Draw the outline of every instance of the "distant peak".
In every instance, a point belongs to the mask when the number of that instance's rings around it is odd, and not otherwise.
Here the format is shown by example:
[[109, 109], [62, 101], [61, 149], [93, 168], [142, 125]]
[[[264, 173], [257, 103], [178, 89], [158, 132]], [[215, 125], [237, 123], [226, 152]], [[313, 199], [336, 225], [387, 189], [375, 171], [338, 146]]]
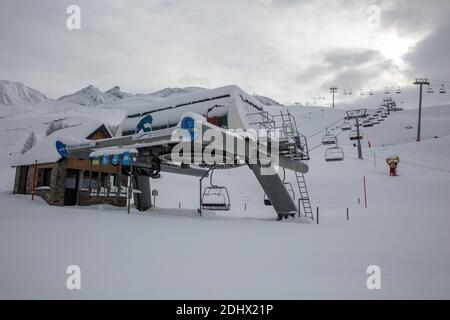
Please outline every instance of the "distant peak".
[[122, 99], [126, 97], [131, 96], [131, 94], [122, 91], [119, 86], [115, 86], [110, 89], [106, 91], [105, 92], [106, 97], [115, 100]]
[[12, 105], [29, 104], [33, 105], [48, 99], [45, 95], [36, 90], [26, 86], [19, 82], [14, 82], [6, 80], [0, 80], [0, 104], [7, 105]]

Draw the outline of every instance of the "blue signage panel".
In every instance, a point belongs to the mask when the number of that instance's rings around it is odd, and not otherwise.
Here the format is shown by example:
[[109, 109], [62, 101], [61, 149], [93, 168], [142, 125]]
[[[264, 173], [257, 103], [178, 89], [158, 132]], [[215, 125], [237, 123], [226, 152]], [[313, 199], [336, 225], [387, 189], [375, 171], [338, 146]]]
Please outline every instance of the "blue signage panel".
[[122, 161], [122, 165], [127, 166], [131, 165], [130, 164], [130, 153], [128, 152], [124, 152]]
[[188, 130], [191, 140], [195, 140], [197, 138], [198, 134], [197, 130], [195, 126], [195, 121], [192, 117], [186, 116], [188, 117], [183, 118], [181, 122], [181, 128]]
[[120, 155], [118, 154], [116, 154], [112, 156], [112, 160], [111, 161], [112, 165], [116, 166], [118, 165], [120, 160]]
[[57, 140], [55, 144], [57, 151], [62, 157], [67, 157], [68, 155], [67, 149], [65, 144], [58, 140]]
[[109, 155], [104, 155], [102, 159], [102, 165], [106, 166], [109, 165]]
[[151, 127], [153, 119], [151, 115], [146, 115], [148, 116], [143, 117], [138, 124], [136, 130], [138, 133], [141, 132], [150, 132], [152, 129], [152, 127]]

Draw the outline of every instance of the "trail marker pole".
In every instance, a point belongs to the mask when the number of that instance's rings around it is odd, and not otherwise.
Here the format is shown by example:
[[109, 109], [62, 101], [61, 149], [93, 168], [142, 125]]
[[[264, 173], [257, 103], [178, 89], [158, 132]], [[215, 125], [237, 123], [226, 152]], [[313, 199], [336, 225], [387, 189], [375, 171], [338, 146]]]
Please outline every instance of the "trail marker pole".
[[364, 176], [363, 178], [364, 190], [365, 206], [365, 208], [369, 207], [367, 205], [367, 194], [366, 181], [366, 177]]
[[348, 209], [347, 207], [346, 212], [347, 221], [349, 221], [349, 207]]
[[316, 207], [316, 216], [317, 226], [319, 223], [319, 207]]

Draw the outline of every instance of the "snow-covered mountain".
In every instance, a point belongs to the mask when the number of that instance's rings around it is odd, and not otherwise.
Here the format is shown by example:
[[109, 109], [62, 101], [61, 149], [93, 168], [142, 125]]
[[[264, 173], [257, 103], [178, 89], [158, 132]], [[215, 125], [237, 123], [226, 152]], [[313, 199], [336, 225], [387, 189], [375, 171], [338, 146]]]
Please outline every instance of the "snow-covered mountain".
[[261, 103], [265, 106], [283, 106], [285, 105], [281, 104], [273, 99], [268, 97], [258, 95], [254, 95], [254, 99], [255, 98]]
[[152, 93], [144, 94], [135, 94], [123, 92], [118, 85], [104, 92], [90, 84], [89, 86], [71, 94], [61, 97], [57, 100], [75, 104], [88, 106], [106, 104], [118, 102], [120, 100], [124, 100], [128, 98], [137, 98], [151, 101], [157, 99], [162, 99], [177, 95], [182, 95], [192, 93], [192, 92], [207, 89], [194, 87], [180, 88], [166, 88]]
[[30, 88], [26, 86], [21, 83], [4, 80], [0, 80], [0, 104], [10, 106], [27, 104], [28, 105], [34, 105], [40, 102], [48, 99], [45, 95], [38, 91], [34, 89]]
[[185, 88], [165, 88], [161, 90], [151, 93], [150, 96], [162, 98], [167, 98], [167, 97], [176, 95], [179, 96], [199, 91], [206, 90], [208, 90], [206, 88], [196, 87], [187, 87]]
[[[89, 113], [89, 116], [99, 120], [111, 123], [117, 123], [122, 119], [126, 110], [131, 107], [143, 106], [172, 97], [180, 96], [210, 89], [199, 87], [186, 87], [182, 88], [174, 87], [168, 87], [155, 92], [135, 94], [122, 91], [119, 86], [115, 86], [108, 90], [103, 91], [92, 85], [86, 87], [73, 93], [63, 96], [56, 100], [47, 98], [46, 96], [38, 91], [19, 83], [4, 80], [0, 80], [0, 118], [24, 117], [43, 116], [52, 114], [61, 117], [73, 116]], [[270, 98], [262, 96], [255, 96], [263, 105], [270, 106], [283, 106]]]
[[[175, 96], [180, 96], [196, 92], [207, 90], [207, 88], [197, 87], [187, 87], [183, 88], [173, 87], [174, 88], [168, 87], [151, 93], [137, 94], [128, 93], [121, 91], [120, 87], [116, 86], [104, 92], [91, 85], [70, 95], [63, 96], [57, 100], [87, 106], [112, 103], [129, 98], [137, 98], [141, 100], [153, 101]], [[271, 98], [263, 96], [255, 95], [256, 99], [266, 106], [284, 106]]]
[[98, 88], [93, 86], [94, 85], [89, 85], [89, 86], [78, 91], [72, 94], [66, 95], [59, 98], [58, 100], [71, 103], [82, 105], [97, 105], [107, 103], [108, 101], [107, 97]]
[[108, 100], [119, 100], [132, 96], [132, 94], [130, 93], [125, 92], [121, 91], [120, 87], [118, 86], [114, 86], [114, 87], [104, 92], [104, 98]]

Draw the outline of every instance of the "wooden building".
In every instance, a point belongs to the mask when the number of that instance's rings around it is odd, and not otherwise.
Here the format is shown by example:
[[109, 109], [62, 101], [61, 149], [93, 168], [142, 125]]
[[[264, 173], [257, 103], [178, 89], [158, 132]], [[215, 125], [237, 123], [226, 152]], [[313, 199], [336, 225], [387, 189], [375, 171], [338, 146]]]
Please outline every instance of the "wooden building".
[[56, 131], [14, 161], [12, 165], [16, 170], [13, 193], [18, 194], [32, 194], [34, 185], [35, 195], [39, 196], [51, 205], [64, 206], [79, 205], [108, 204], [116, 206], [126, 206], [127, 176], [121, 175], [118, 166], [95, 164], [88, 160], [66, 159], [61, 157], [56, 149], [55, 144], [59, 137], [66, 137], [93, 140], [110, 138], [111, 134], [104, 124], [95, 121], [89, 120], [87, 124], [80, 124]]

